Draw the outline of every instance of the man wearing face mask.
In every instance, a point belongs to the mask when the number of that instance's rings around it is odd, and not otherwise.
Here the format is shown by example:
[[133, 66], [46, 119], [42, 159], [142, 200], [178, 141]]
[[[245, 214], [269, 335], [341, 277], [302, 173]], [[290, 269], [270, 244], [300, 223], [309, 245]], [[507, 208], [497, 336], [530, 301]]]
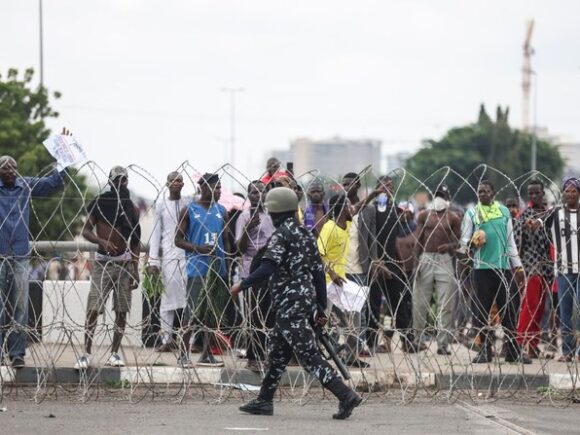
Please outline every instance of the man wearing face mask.
[[81, 355], [74, 366], [76, 370], [89, 368], [94, 333], [97, 325], [98, 315], [103, 313], [109, 294], [113, 291], [113, 310], [115, 314], [115, 326], [110, 356], [105, 365], [122, 368], [125, 364], [118, 353], [125, 328], [127, 315], [131, 306], [132, 289], [137, 288], [139, 280], [138, 266], [140, 238], [139, 211], [130, 199], [127, 170], [120, 166], [114, 166], [109, 173], [109, 191], [99, 195], [88, 205], [88, 217], [81, 233], [85, 239], [98, 245], [91, 277], [91, 286], [88, 297], [85, 330], [85, 353]]
[[[369, 298], [367, 310], [368, 324], [367, 342], [371, 350], [376, 352], [389, 351], [392, 339], [396, 330], [400, 334], [402, 350], [407, 353], [413, 353], [417, 351], [412, 334], [412, 295], [402, 267], [397, 248], [397, 239], [401, 225], [398, 213], [394, 201], [394, 182], [390, 176], [380, 176], [377, 182], [376, 188], [364, 201], [359, 213], [359, 257], [365, 259], [370, 286]], [[388, 329], [384, 331], [384, 348], [377, 344], [383, 328], [379, 321], [383, 296], [385, 298], [387, 311], [393, 320], [394, 329]]]
[[450, 355], [449, 345], [452, 336], [451, 331], [453, 327], [453, 293], [456, 288], [454, 284], [455, 275], [452, 254], [459, 245], [459, 240], [461, 233], [461, 220], [459, 216], [449, 209], [450, 201], [450, 194], [447, 185], [441, 184], [436, 191], [430, 208], [419, 215], [417, 221], [417, 241], [414, 251], [415, 265], [414, 269], [415, 275], [413, 297], [413, 323], [419, 339], [425, 328], [433, 290], [437, 290], [439, 305], [439, 310], [436, 314], [438, 332], [437, 337], [438, 348], [437, 353], [441, 355]]

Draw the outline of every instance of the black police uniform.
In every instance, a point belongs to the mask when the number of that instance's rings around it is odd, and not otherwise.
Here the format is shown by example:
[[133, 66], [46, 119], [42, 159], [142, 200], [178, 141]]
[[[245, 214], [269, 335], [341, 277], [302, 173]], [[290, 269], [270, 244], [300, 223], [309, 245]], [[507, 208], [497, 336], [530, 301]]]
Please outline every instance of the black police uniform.
[[[274, 231], [261, 263], [268, 262], [274, 267], [270, 282], [272, 305], [275, 313], [276, 323], [270, 334], [268, 349], [268, 369], [264, 378], [259, 397], [265, 400], [272, 400], [286, 366], [294, 352], [302, 366], [320, 381], [322, 385], [327, 385], [339, 377], [337, 373], [321, 355], [316, 342], [315, 333], [311, 324], [318, 304], [322, 310], [326, 304], [326, 294], [317, 294], [313, 284], [315, 277], [324, 276], [323, 267], [313, 235], [293, 218], [288, 218]], [[248, 280], [242, 281], [241, 289], [249, 288], [252, 281], [251, 275]]]
[[[340, 400], [339, 412], [333, 418], [346, 418], [361, 399], [342, 380], [334, 369], [322, 356], [317, 345], [312, 323], [317, 306], [321, 309], [326, 309], [326, 289], [323, 266], [314, 236], [292, 217], [280, 224], [273, 234], [264, 255], [260, 268], [241, 283], [241, 290], [248, 288], [266, 269], [271, 274], [270, 283], [272, 306], [275, 312], [276, 323], [270, 335], [267, 369], [257, 401], [271, 402], [287, 364], [294, 353], [305, 370], [314, 376]], [[244, 411], [251, 412], [241, 407]]]

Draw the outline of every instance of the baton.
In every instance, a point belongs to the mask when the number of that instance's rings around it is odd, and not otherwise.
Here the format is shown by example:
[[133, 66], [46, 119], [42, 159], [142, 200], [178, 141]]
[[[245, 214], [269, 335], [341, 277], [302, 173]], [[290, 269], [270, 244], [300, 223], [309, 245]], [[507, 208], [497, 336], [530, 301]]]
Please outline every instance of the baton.
[[350, 380], [351, 376], [349, 372], [344, 363], [338, 354], [343, 350], [344, 346], [336, 346], [334, 340], [330, 336], [324, 327], [317, 327], [316, 330], [316, 337], [320, 345], [322, 345], [321, 350], [324, 357], [328, 360], [331, 358], [335, 363], [344, 380]]

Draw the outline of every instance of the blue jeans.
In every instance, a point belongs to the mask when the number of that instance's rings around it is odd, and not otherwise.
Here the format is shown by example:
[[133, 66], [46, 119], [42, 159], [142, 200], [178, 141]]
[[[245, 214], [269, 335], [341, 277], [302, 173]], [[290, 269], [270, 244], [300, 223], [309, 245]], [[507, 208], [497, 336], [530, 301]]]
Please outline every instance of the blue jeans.
[[6, 333], [10, 332], [8, 339], [8, 351], [11, 359], [18, 358], [24, 358], [25, 353], [28, 321], [29, 279], [29, 263], [28, 259], [18, 259], [7, 257], [0, 257], [0, 356], [5, 348]]
[[566, 356], [574, 355], [577, 346], [574, 331], [574, 326], [572, 323], [574, 311], [579, 305], [580, 295], [580, 285], [579, 274], [560, 274], [557, 279], [558, 285], [558, 299], [560, 319], [560, 324], [562, 340], [562, 353]]

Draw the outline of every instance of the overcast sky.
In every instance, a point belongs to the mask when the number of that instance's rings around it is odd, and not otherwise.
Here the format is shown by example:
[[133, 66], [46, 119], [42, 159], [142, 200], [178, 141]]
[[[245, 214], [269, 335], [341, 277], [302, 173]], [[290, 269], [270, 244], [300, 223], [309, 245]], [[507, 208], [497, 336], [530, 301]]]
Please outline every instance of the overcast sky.
[[[450, 127], [474, 121], [481, 101], [493, 112], [497, 104], [510, 105], [512, 126], [520, 126], [522, 48], [526, 19], [535, 18], [533, 69], [538, 73], [538, 122], [554, 133], [580, 139], [580, 1], [447, 1], [433, 0], [370, 1], [178, 0], [44, 0], [45, 85], [64, 94], [54, 105], [61, 116], [51, 127], [69, 126], [84, 144], [89, 156], [106, 170], [115, 164], [139, 164], [160, 179], [186, 159], [201, 171], [213, 171], [226, 160], [229, 131], [229, 98], [220, 89], [224, 87], [244, 87], [238, 98], [236, 166], [253, 179], [262, 170], [268, 150], [287, 147], [292, 139], [303, 136], [324, 138], [335, 135], [382, 139], [384, 154], [417, 149], [422, 139], [439, 137]], [[0, 0], [0, 71], [3, 75], [9, 67], [39, 67], [38, 0]], [[152, 194], [146, 182], [135, 178], [130, 182], [141, 194]]]

